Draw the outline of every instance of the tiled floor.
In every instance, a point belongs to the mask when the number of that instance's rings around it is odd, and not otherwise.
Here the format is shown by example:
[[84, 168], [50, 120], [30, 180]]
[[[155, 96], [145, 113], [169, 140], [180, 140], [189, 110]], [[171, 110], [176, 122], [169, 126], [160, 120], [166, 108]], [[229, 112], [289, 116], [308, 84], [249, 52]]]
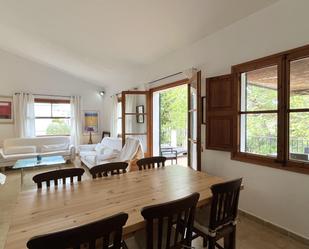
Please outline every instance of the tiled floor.
[[[237, 241], [237, 248], [240, 249], [309, 249], [309, 247], [297, 241], [269, 228], [246, 217], [241, 216], [238, 224]], [[4, 248], [5, 241], [10, 222], [11, 214], [15, 204], [18, 194], [20, 191], [20, 171], [8, 171], [5, 173], [7, 176], [7, 181], [5, 185], [0, 187], [0, 249]], [[52, 169], [51, 167], [33, 171], [27, 171], [24, 180], [23, 190], [27, 189], [36, 188], [31, 179], [33, 175], [37, 173]], [[202, 248], [202, 239], [198, 239], [193, 242], [196, 249]], [[90, 174], [86, 171], [86, 176], [82, 179], [90, 178]], [[78, 161], [75, 166], [80, 168], [80, 164]], [[74, 165], [67, 165], [67, 167], [71, 167]]]

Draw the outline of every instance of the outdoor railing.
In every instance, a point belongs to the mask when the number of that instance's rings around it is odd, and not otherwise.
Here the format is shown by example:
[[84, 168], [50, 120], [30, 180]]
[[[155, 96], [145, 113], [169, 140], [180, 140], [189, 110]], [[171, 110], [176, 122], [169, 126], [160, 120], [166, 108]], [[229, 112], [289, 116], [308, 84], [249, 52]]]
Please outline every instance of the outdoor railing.
[[[248, 136], [247, 139], [246, 148], [246, 152], [259, 153], [257, 154], [273, 155], [277, 153], [277, 137], [254, 136]], [[294, 138], [296, 137], [290, 139], [290, 151], [294, 153], [304, 153], [309, 154], [309, 141], [308, 139], [298, 138]]]

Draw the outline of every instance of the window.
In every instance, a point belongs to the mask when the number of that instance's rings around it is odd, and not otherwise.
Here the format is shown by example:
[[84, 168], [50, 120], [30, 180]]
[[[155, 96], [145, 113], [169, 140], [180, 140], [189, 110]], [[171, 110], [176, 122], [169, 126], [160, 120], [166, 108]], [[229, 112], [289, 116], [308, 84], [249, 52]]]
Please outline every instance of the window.
[[251, 71], [241, 73], [241, 114], [240, 116], [241, 128], [240, 151], [255, 154], [270, 156], [277, 156], [277, 131], [278, 126], [277, 122], [278, 104], [278, 70], [277, 65], [274, 65]]
[[308, 157], [309, 153], [309, 57], [305, 58], [293, 59], [288, 62], [289, 74], [289, 110], [288, 108], [289, 116], [289, 158], [293, 160], [300, 161], [309, 161]]
[[35, 99], [35, 124], [36, 136], [61, 135], [70, 135], [70, 104], [69, 100], [63, 100], [41, 99]]
[[235, 139], [235, 147], [231, 158], [238, 160], [296, 171], [309, 173], [309, 46], [300, 48], [289, 51], [232, 67], [234, 84], [239, 100], [236, 108], [238, 121]]

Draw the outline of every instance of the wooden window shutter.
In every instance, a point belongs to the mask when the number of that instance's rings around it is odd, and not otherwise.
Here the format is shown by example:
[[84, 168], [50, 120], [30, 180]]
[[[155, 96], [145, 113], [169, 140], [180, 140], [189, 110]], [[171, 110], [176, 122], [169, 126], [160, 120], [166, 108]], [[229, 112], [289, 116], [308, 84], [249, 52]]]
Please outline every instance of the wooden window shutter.
[[208, 78], [206, 80], [206, 144], [206, 148], [215, 150], [232, 151], [233, 149], [233, 136], [236, 119], [234, 111], [235, 103], [233, 82], [232, 81], [232, 77], [230, 74], [216, 77]]

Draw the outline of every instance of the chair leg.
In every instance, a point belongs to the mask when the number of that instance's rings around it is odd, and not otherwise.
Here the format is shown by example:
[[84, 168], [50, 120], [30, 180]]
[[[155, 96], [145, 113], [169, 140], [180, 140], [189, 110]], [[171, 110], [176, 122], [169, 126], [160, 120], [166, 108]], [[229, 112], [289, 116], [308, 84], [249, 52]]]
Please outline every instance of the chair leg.
[[124, 240], [122, 243], [122, 249], [128, 249], [127, 245], [126, 244]]
[[230, 235], [230, 240], [229, 238], [230, 242], [230, 249], [235, 249], [236, 247], [236, 227]]
[[215, 249], [215, 242], [216, 242], [214, 238], [210, 238], [208, 242], [208, 249]]
[[235, 249], [236, 247], [236, 229], [233, 230], [233, 231], [224, 237], [224, 249]]
[[206, 248], [208, 243], [206, 242], [208, 242], [207, 238], [203, 237], [203, 248]]

